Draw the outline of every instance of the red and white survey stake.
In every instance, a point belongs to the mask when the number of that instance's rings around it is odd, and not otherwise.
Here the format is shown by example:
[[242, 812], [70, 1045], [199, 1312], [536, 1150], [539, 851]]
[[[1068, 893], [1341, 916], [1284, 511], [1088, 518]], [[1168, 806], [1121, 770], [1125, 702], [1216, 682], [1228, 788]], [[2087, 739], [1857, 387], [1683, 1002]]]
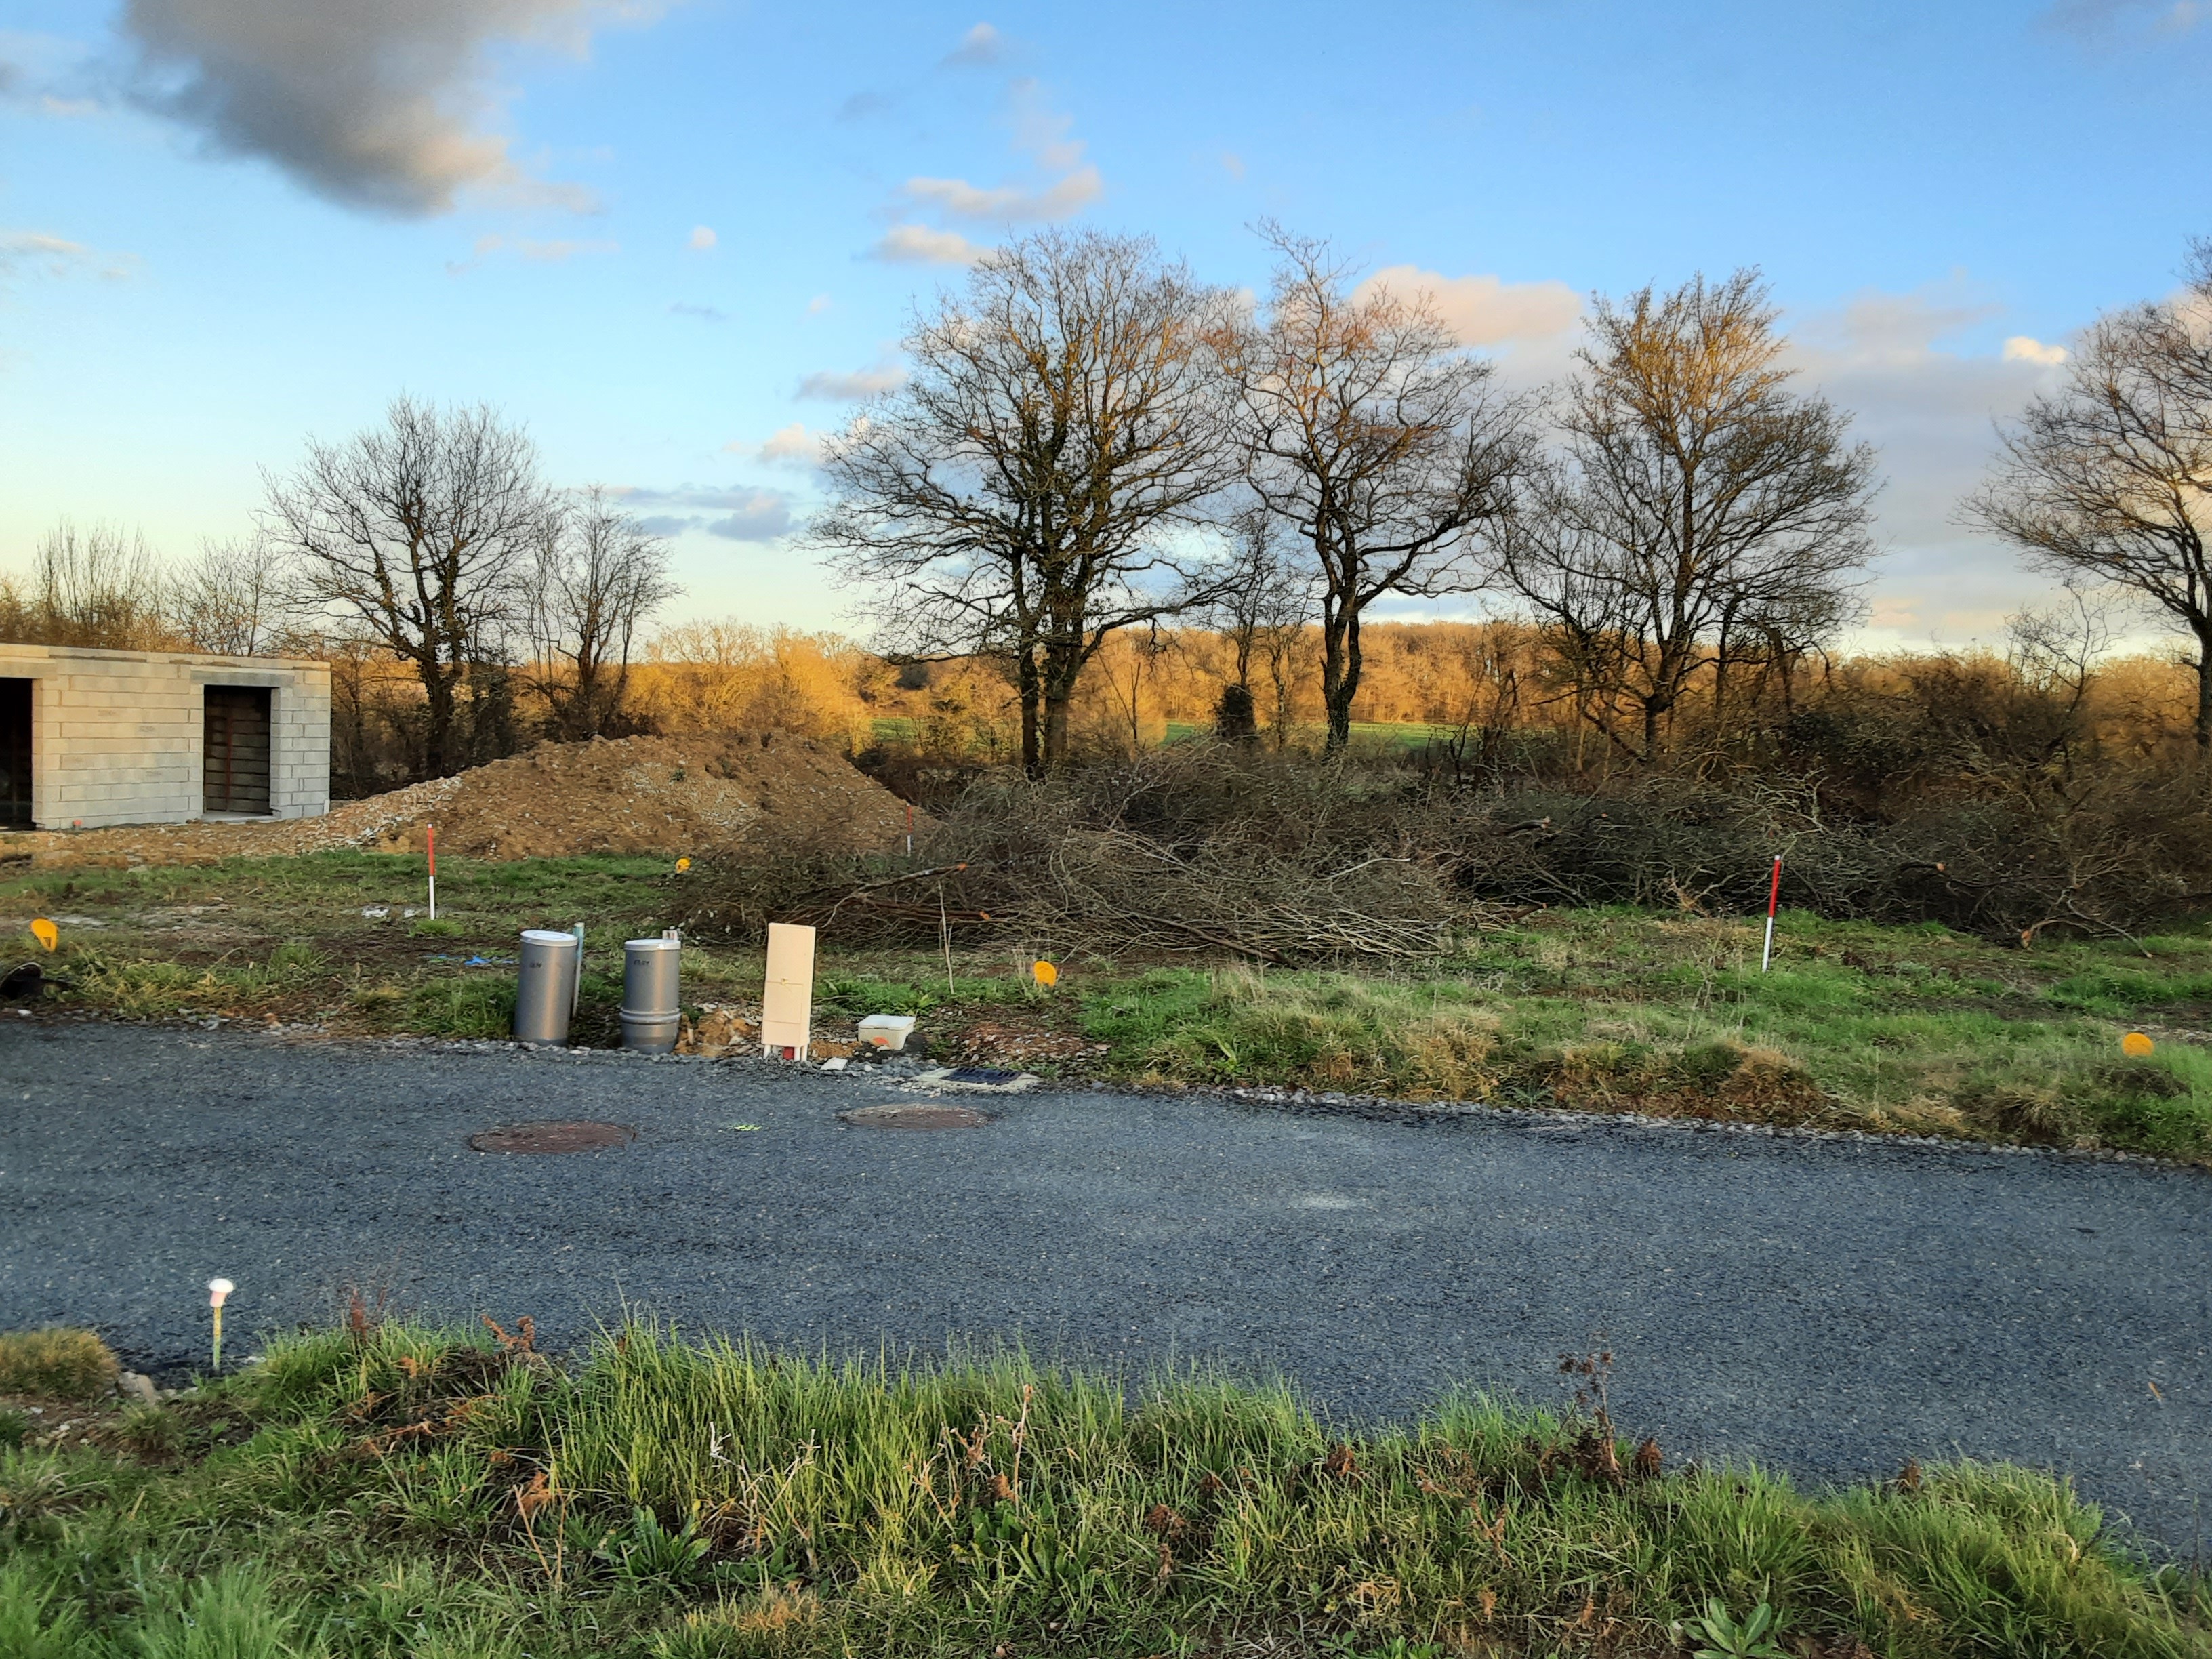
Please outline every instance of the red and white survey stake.
[[1761, 968], [1762, 975], [1768, 970], [1772, 951], [1782, 861], [1782, 856], [1778, 854], [1773, 859], [1769, 903]]
[[428, 881], [428, 918], [434, 921], [437, 915], [435, 878], [435, 836], [434, 824], [426, 824]]

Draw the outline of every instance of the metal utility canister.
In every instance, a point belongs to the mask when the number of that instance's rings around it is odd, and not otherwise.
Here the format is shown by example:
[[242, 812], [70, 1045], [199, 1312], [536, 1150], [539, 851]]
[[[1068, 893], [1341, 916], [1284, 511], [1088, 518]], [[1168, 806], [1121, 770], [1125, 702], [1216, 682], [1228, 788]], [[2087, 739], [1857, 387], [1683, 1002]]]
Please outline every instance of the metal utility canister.
[[521, 932], [519, 957], [517, 998], [514, 1028], [515, 1036], [523, 1042], [567, 1044], [576, 995], [581, 942], [574, 933], [532, 929]]
[[620, 1016], [623, 1047], [647, 1053], [669, 1053], [676, 1047], [679, 1027], [680, 941], [673, 938], [632, 939], [625, 943], [624, 994]]

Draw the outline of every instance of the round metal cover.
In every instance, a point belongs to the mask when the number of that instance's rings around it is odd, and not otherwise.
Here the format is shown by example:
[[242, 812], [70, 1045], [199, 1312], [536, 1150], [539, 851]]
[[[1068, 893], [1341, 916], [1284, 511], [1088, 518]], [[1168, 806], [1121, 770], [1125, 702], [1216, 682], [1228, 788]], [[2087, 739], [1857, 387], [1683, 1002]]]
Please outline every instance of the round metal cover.
[[554, 1121], [505, 1125], [472, 1135], [467, 1143], [477, 1152], [515, 1153], [567, 1153], [625, 1145], [635, 1139], [635, 1131], [625, 1126], [587, 1121]]
[[911, 1130], [940, 1130], [978, 1127], [988, 1121], [985, 1115], [969, 1108], [941, 1104], [922, 1105], [886, 1104], [855, 1109], [841, 1115], [843, 1121], [858, 1127]]

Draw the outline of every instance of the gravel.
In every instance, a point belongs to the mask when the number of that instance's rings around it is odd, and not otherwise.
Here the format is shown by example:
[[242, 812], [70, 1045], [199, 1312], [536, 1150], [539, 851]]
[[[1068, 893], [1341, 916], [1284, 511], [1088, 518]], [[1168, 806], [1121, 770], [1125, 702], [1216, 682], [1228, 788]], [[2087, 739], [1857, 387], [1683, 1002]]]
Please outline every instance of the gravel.
[[[1910, 1457], [2008, 1458], [2062, 1471], [2166, 1551], [2199, 1550], [2212, 1431], [2212, 1231], [2205, 1173], [2155, 1164], [1503, 1114], [1409, 1124], [1222, 1099], [1084, 1091], [957, 1098], [991, 1115], [983, 1127], [929, 1132], [856, 1126], [839, 1113], [930, 1098], [896, 1075], [479, 1046], [366, 1043], [0, 1021], [0, 1328], [65, 1321], [98, 1328], [130, 1365], [173, 1383], [204, 1353], [207, 1278], [234, 1279], [227, 1352], [247, 1355], [246, 1336], [334, 1318], [349, 1284], [423, 1317], [533, 1316], [550, 1346], [576, 1346], [629, 1305], [679, 1324], [842, 1352], [1019, 1337], [1036, 1354], [1145, 1376], [1164, 1365], [1214, 1360], [1243, 1375], [1288, 1374], [1340, 1419], [1399, 1416], [1456, 1385], [1561, 1402], [1560, 1355], [1601, 1346], [1615, 1354], [1615, 1418], [1680, 1456], [1752, 1458], [1814, 1481], [1892, 1474]], [[532, 1119], [601, 1119], [635, 1128], [631, 1145], [562, 1157], [475, 1153], [470, 1133]]]

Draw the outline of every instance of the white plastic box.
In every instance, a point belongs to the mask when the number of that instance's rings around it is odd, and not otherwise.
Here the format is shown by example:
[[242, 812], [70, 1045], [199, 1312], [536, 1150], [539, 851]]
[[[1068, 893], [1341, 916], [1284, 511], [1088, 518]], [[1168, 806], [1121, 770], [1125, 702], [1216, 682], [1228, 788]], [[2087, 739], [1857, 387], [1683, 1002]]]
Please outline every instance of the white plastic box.
[[858, 1037], [863, 1044], [884, 1049], [902, 1050], [916, 1022], [914, 1016], [879, 1014], [863, 1018], [858, 1024]]

